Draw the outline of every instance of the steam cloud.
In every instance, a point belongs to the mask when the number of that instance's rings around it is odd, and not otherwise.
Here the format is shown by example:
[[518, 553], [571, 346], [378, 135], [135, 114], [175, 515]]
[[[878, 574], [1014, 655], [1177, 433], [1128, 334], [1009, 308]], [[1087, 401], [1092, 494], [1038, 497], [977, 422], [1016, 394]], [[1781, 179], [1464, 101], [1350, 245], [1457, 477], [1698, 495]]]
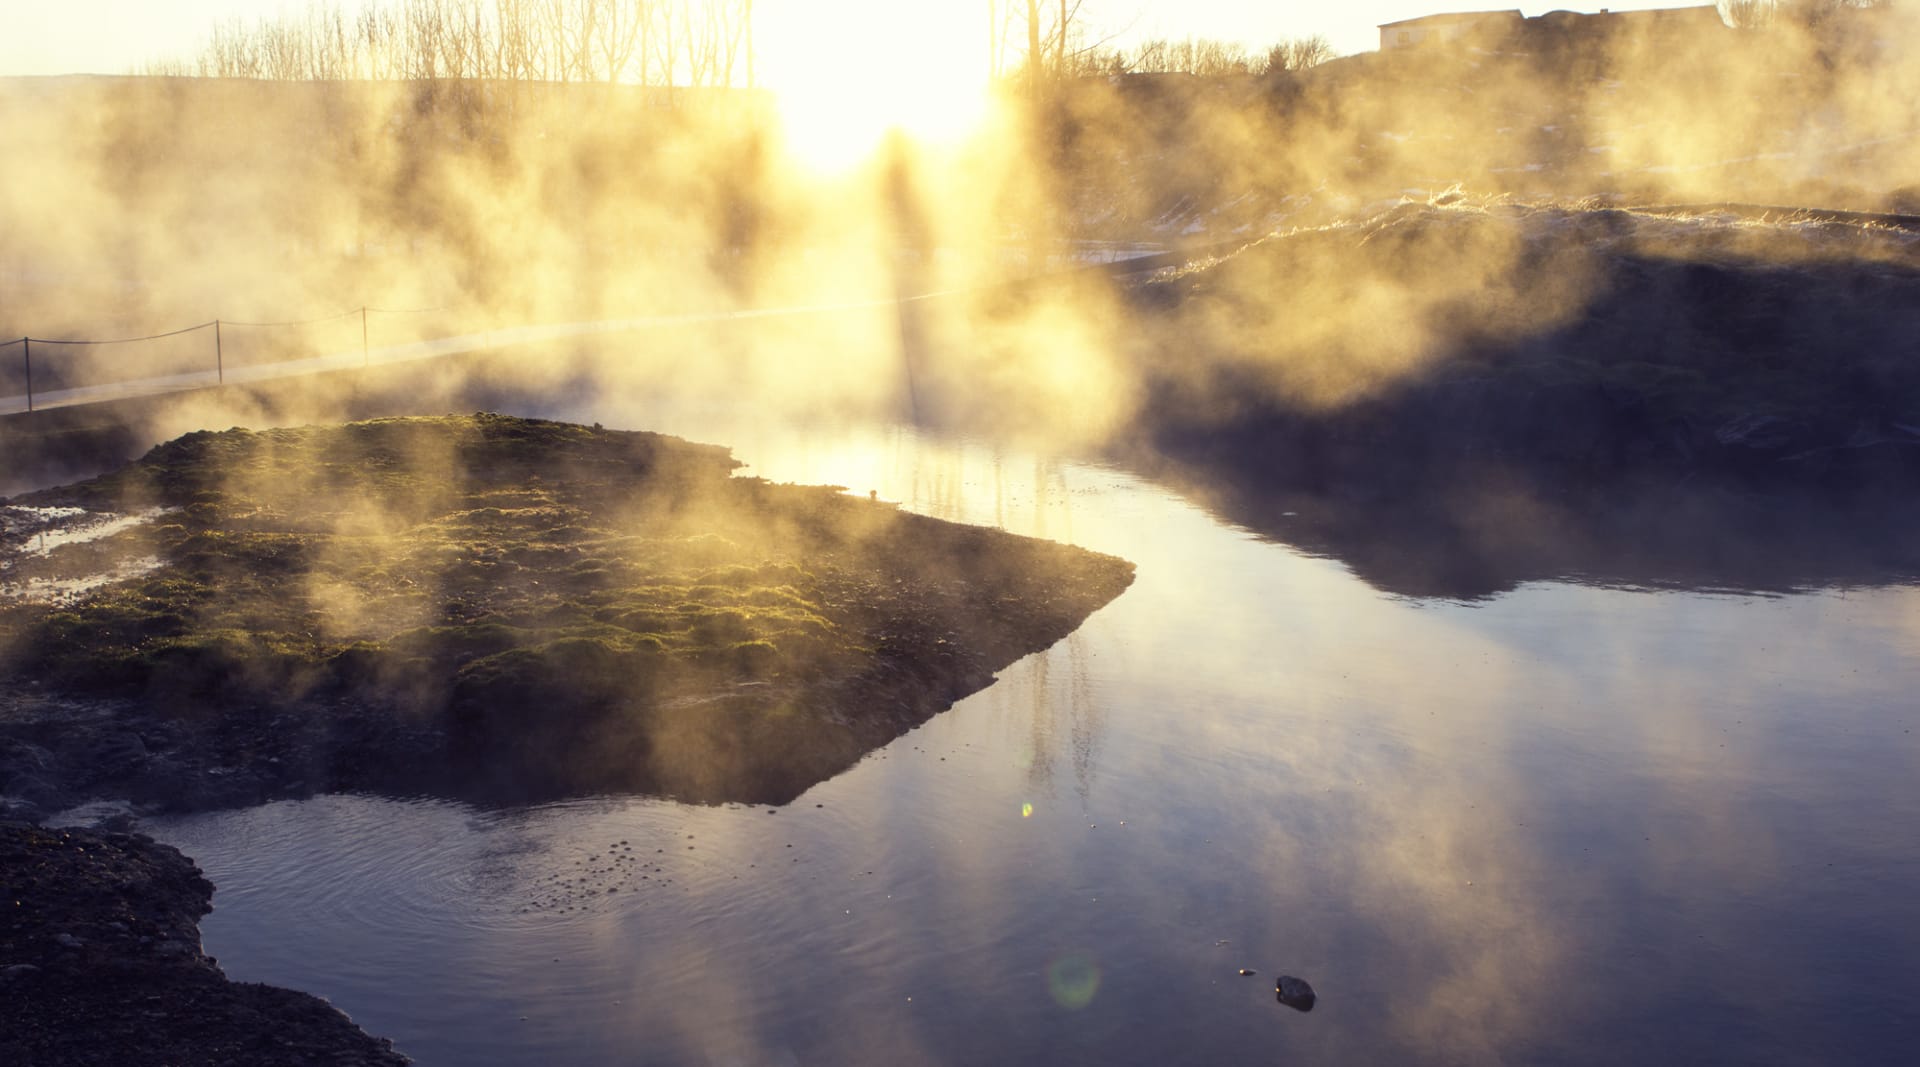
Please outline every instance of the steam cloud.
[[[639, 333], [586, 365], [565, 349], [532, 354], [520, 364], [529, 381], [581, 375], [613, 399], [669, 385], [806, 411], [907, 412], [1086, 443], [1124, 428], [1142, 400], [1141, 367], [1226, 358], [1253, 362], [1262, 388], [1310, 405], [1339, 404], [1487, 332], [1545, 330], [1579, 312], [1595, 280], [1484, 227], [1423, 234], [1452, 264], [1442, 273], [1397, 270], [1392, 256], [1353, 257], [1351, 230], [1322, 257], [1293, 253], [1280, 274], [1239, 273], [1241, 317], [1186, 324], [1174, 339], [1136, 329], [1124, 287], [1097, 271], [1018, 288], [1008, 281], [1132, 245], [1219, 244], [1373, 215], [1403, 198], [1445, 191], [1566, 203], [1602, 193], [1640, 204], [1734, 200], [1879, 210], [1909, 205], [1920, 123], [1913, 11], [1883, 6], [1810, 24], [1782, 16], [1765, 30], [1625, 15], [1536, 19], [1521, 33], [1458, 48], [1364, 55], [1260, 75], [1107, 74], [1049, 81], [1034, 95], [1016, 72], [969, 135], [936, 144], [896, 131], [858, 163], [830, 170], [809, 154], [808, 129], [768, 91], [721, 87], [744, 77], [667, 58], [675, 85], [405, 76], [284, 81], [239, 78], [21, 79], [0, 86], [0, 122], [19, 161], [1, 174], [1, 336], [98, 338], [153, 333], [192, 323], [303, 320], [366, 306], [410, 312], [370, 317], [375, 343], [530, 323], [861, 305], [858, 309]], [[203, 367], [209, 338], [192, 335], [138, 345], [44, 349], [42, 375], [77, 382]], [[227, 327], [222, 340], [236, 362], [357, 345], [361, 323], [351, 317], [294, 328]], [[633, 58], [594, 75], [663, 81]], [[16, 347], [0, 352], [4, 392], [17, 392]], [[1181, 351], [1181, 339], [1209, 339], [1210, 351]]]

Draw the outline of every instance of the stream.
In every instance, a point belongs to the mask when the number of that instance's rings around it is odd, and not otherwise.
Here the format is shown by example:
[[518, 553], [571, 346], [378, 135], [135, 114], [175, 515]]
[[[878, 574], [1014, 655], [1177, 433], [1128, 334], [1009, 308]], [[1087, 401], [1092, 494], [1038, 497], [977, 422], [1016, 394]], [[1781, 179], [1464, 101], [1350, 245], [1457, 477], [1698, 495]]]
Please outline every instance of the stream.
[[[631, 796], [490, 811], [436, 799], [336, 796], [144, 822], [143, 829], [194, 857], [218, 888], [203, 940], [230, 977], [315, 992], [427, 1067], [524, 1064], [1894, 1063], [1920, 1038], [1920, 589], [1899, 585], [1762, 595], [1537, 581], [1480, 600], [1422, 599], [1370, 587], [1345, 565], [1254, 534], [1125, 471], [881, 424], [791, 426], [719, 410], [577, 409], [514, 411], [648, 429], [731, 446], [750, 476], [843, 486], [927, 514], [1086, 546], [1136, 562], [1136, 584], [1067, 639], [785, 808], [700, 807]], [[1306, 1014], [1275, 1002], [1279, 974], [1309, 980], [1319, 999]]]

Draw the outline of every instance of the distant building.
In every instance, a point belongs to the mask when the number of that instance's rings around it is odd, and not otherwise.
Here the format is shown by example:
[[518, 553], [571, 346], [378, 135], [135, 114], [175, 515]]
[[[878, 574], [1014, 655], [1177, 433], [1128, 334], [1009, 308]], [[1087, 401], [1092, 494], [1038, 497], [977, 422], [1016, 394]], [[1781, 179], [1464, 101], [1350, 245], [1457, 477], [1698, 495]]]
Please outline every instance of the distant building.
[[1716, 4], [1619, 12], [1603, 9], [1594, 14], [1560, 10], [1527, 19], [1520, 10], [1444, 13], [1379, 25], [1382, 53], [1425, 47], [1465, 45], [1471, 47], [1492, 48], [1519, 37], [1546, 34], [1567, 38], [1612, 36], [1625, 33], [1664, 34], [1707, 33], [1727, 28]]
[[1442, 13], [1380, 25], [1382, 52], [1430, 46], [1497, 40], [1517, 30], [1524, 22], [1523, 12], [1516, 10]]

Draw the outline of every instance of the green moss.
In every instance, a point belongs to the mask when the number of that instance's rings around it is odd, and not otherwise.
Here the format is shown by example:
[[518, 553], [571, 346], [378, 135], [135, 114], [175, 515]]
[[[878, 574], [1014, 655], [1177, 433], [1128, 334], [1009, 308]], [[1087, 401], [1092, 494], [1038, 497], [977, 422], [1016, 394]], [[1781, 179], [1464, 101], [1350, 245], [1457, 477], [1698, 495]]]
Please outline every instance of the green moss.
[[407, 630], [396, 634], [385, 642], [360, 642], [362, 646], [371, 649], [391, 648], [395, 652], [436, 661], [459, 663], [496, 654], [526, 644], [532, 635], [526, 630], [490, 621], [476, 624], [424, 627]]
[[535, 646], [514, 648], [476, 660], [460, 669], [454, 679], [452, 706], [466, 719], [488, 722], [497, 728], [510, 723], [524, 724], [551, 716], [573, 719], [631, 705], [652, 692], [659, 675], [666, 669], [657, 642], [640, 641], [617, 643], [589, 637], [566, 637]]
[[[1054, 558], [1035, 542], [909, 517], [829, 492], [732, 479], [733, 462], [720, 450], [661, 438], [491, 416], [380, 421], [341, 427], [189, 434], [108, 477], [43, 495], [43, 503], [82, 501], [105, 510], [158, 505], [174, 510], [135, 547], [162, 560], [154, 574], [101, 589], [62, 609], [17, 606], [0, 612], [0, 647], [14, 650], [6, 668], [50, 680], [56, 688], [140, 693], [182, 713], [279, 707], [308, 695], [352, 692], [356, 705], [430, 712], [454, 740], [489, 759], [537, 763], [560, 775], [596, 751], [607, 784], [627, 782], [640, 764], [657, 774], [703, 774], [699, 754], [772, 746], [752, 759], [777, 762], [810, 745], [839, 766], [855, 757], [837, 720], [816, 723], [839, 741], [814, 741], [803, 708], [838, 707], [870, 677], [880, 639], [905, 616], [916, 632], [1023, 625], [1004, 611], [1011, 584], [1045, 582]], [[1065, 632], [1049, 620], [1030, 639], [982, 638], [996, 657], [1045, 646]], [[1019, 554], [1022, 563], [981, 569], [975, 590], [946, 571], [988, 560], [990, 549]], [[1126, 565], [1111, 561], [1106, 597], [1125, 585]], [[855, 589], [889, 591], [883, 607], [848, 595]], [[681, 755], [659, 763], [656, 744], [686, 745]], [[718, 787], [701, 777], [678, 787], [712, 794]], [[939, 559], [937, 582], [910, 568]], [[778, 731], [752, 733], [768, 717], [788, 723]]]

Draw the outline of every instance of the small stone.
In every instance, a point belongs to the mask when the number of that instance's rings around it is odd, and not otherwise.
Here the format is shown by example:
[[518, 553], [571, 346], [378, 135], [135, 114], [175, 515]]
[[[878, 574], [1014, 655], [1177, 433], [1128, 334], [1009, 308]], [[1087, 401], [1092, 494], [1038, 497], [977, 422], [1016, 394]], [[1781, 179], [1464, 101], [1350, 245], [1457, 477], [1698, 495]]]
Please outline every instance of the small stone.
[[1247, 968], [1241, 968], [1238, 973], [1242, 976], [1253, 976], [1257, 973], [1255, 970]]
[[55, 943], [69, 949], [79, 949], [85, 944], [81, 939], [70, 933], [63, 932], [55, 935], [53, 939]]
[[14, 964], [0, 967], [0, 981], [8, 981], [26, 978], [39, 973], [41, 968], [32, 964]]
[[1317, 999], [1315, 992], [1307, 981], [1290, 975], [1282, 975], [1277, 979], [1276, 990], [1278, 1002], [1302, 1012], [1311, 1011]]

